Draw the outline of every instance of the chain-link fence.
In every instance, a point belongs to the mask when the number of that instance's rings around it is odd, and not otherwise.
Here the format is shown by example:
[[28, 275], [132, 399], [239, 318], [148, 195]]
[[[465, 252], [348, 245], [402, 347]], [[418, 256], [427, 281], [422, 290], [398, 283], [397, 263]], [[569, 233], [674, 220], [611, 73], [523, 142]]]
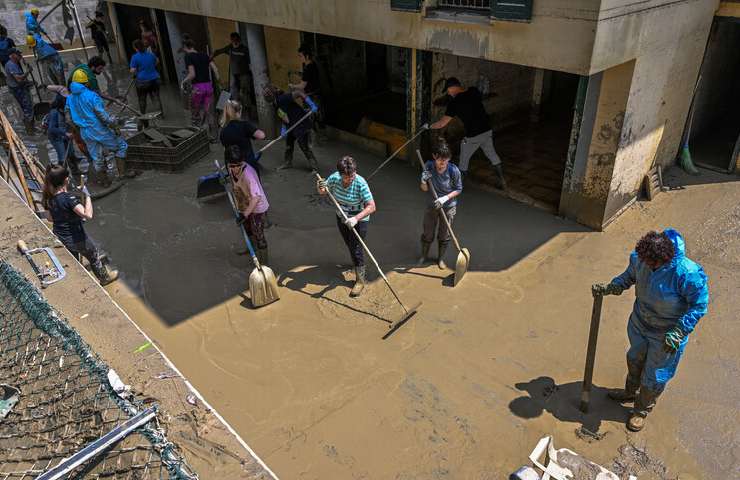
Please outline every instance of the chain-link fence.
[[[151, 406], [133, 398], [123, 399], [115, 393], [108, 382], [109, 367], [99, 358], [72, 327], [52, 309], [33, 285], [7, 263], [0, 261], [0, 395], [0, 480], [33, 479], [92, 444], [124, 422]], [[155, 418], [60, 478], [183, 479], [191, 480], [198, 478], [167, 438]]]

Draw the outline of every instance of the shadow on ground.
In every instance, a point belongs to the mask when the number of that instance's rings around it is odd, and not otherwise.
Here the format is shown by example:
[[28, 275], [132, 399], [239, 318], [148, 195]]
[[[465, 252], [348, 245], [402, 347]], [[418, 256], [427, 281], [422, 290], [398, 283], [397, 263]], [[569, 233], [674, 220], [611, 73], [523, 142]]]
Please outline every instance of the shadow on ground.
[[579, 410], [582, 382], [572, 382], [559, 385], [550, 377], [542, 376], [527, 382], [516, 383], [515, 388], [527, 394], [513, 400], [509, 405], [510, 411], [520, 418], [529, 419], [540, 417], [545, 411], [562, 422], [577, 423], [590, 432], [598, 433], [601, 426], [602, 421], [607, 421], [623, 423], [627, 421], [630, 409], [608, 398], [606, 388], [597, 386], [592, 387], [589, 413], [585, 414]]

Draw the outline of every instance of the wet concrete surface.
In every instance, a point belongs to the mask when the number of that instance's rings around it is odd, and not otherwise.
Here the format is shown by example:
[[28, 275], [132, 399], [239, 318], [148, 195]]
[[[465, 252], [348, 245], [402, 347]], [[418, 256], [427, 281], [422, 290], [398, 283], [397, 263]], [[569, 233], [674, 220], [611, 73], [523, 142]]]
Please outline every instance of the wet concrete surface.
[[[225, 198], [201, 203], [194, 198], [197, 177], [211, 171], [212, 159], [221, 157], [220, 147], [181, 174], [147, 172], [95, 204], [95, 219], [86, 226], [124, 274], [108, 291], [160, 346], [281, 478], [416, 478], [467, 479], [502, 478], [522, 464], [541, 435], [554, 434], [558, 447], [570, 448], [609, 468], [628, 438], [668, 467], [667, 475], [639, 471], [641, 478], [732, 478], [738, 473], [740, 453], [737, 411], [740, 399], [737, 314], [740, 303], [735, 290], [740, 281], [740, 190], [735, 178], [707, 172], [698, 180], [670, 174], [667, 181], [686, 188], [667, 192], [648, 204], [639, 203], [612, 224], [606, 233], [597, 233], [544, 212], [476, 188], [465, 188], [455, 225], [462, 244], [472, 251], [471, 270], [460, 285], [451, 289], [448, 270], [414, 268], [425, 198], [418, 190], [418, 171], [398, 161], [388, 166], [370, 184], [379, 207], [371, 222], [368, 243], [405, 302], [425, 301], [417, 315], [386, 341], [380, 339], [400, 310], [377, 276], [360, 299], [349, 299], [348, 255], [337, 233], [331, 206], [318, 198], [301, 153], [296, 150], [294, 170], [275, 172], [284, 146], [277, 145], [263, 156], [265, 189], [270, 202], [270, 266], [280, 275], [281, 301], [259, 310], [251, 309], [246, 294], [250, 260], [232, 252], [242, 244]], [[711, 279], [710, 314], [698, 325], [678, 372], [641, 434], [628, 434], [623, 426], [627, 411], [607, 401], [604, 389], [622, 385], [625, 371], [626, 322], [634, 296], [609, 297], [605, 302], [590, 415], [580, 414], [577, 407], [591, 307], [590, 284], [606, 281], [623, 270], [635, 241], [647, 230], [671, 225], [685, 233], [689, 255], [703, 264]], [[382, 160], [344, 145], [329, 143], [315, 147], [322, 173], [328, 174], [341, 154], [354, 154], [361, 174], [371, 172]], [[589, 443], [574, 433], [582, 425], [605, 436]]]

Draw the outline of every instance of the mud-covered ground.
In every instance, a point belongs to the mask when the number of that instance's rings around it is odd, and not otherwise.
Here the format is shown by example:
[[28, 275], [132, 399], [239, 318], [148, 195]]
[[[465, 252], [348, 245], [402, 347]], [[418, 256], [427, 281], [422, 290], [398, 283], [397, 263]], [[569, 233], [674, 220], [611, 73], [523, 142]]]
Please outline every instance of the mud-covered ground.
[[[451, 287], [449, 271], [414, 267], [425, 199], [418, 189], [418, 171], [399, 161], [388, 166], [370, 184], [378, 205], [366, 240], [406, 304], [424, 301], [417, 315], [388, 339], [380, 339], [401, 310], [378, 277], [360, 299], [349, 299], [348, 255], [337, 232], [331, 206], [318, 199], [301, 153], [296, 151], [295, 170], [276, 172], [284, 145], [278, 144], [262, 158], [267, 170], [263, 178], [270, 204], [270, 265], [279, 276], [281, 301], [259, 310], [251, 308], [245, 291], [252, 266], [248, 257], [233, 254], [242, 241], [225, 197], [202, 203], [195, 199], [196, 181], [222, 153], [220, 148], [179, 175], [147, 172], [95, 204], [96, 217], [87, 227], [123, 272], [123, 278], [106, 289], [281, 478], [501, 479], [523, 463], [541, 436], [552, 434], [557, 447], [568, 447], [615, 471], [636, 473], [641, 478], [733, 478], [740, 472], [737, 406], [740, 400], [737, 310], [740, 304], [735, 290], [740, 283], [740, 191], [736, 177], [706, 172], [694, 179], [673, 171], [665, 176], [675, 188], [650, 203], [637, 203], [601, 234], [496, 194], [466, 186], [455, 223], [457, 235], [472, 254], [471, 269], [460, 286]], [[604, 389], [623, 385], [625, 371], [626, 323], [633, 299], [630, 293], [604, 301], [590, 415], [583, 415], [577, 410], [591, 309], [590, 284], [609, 280], [625, 268], [630, 250], [645, 230], [675, 227], [686, 236], [689, 256], [703, 264], [710, 278], [711, 306], [692, 337], [678, 372], [640, 434], [627, 433], [623, 425], [629, 411], [607, 400]], [[353, 154], [365, 176], [383, 160], [349, 146], [329, 141], [315, 148], [322, 172], [328, 174], [341, 154]]]

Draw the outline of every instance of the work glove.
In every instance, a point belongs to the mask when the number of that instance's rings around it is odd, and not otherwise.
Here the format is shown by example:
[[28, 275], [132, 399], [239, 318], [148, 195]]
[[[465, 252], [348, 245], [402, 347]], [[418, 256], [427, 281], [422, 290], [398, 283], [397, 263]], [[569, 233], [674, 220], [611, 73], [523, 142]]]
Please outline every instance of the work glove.
[[246, 219], [242, 213], [238, 213], [235, 218], [235, 223], [238, 225], [242, 225], [246, 220]]
[[423, 130], [428, 130], [430, 127], [428, 123], [423, 123], [425, 124], [421, 125], [420, 130], [425, 131]]
[[287, 125], [283, 123], [281, 126], [280, 132], [280, 136], [282, 137], [286, 135], [287, 131]]
[[680, 346], [682, 341], [685, 336], [683, 332], [680, 328], [676, 326], [670, 330], [665, 334], [665, 341], [664, 350], [668, 353], [672, 354], [676, 352]]
[[446, 203], [449, 201], [449, 197], [446, 195], [439, 197], [434, 201], [434, 207], [437, 209], [441, 209], [444, 205]]
[[625, 289], [614, 283], [610, 283], [608, 284], [596, 284], [592, 285], [592, 294], [594, 297], [598, 296], [615, 295], [620, 296]]
[[309, 106], [311, 111], [314, 113], [318, 112], [318, 106], [309, 98], [311, 97], [306, 96], [305, 99], [306, 102]]
[[321, 179], [317, 181], [317, 188], [321, 190], [328, 190], [328, 187], [327, 182], [325, 179]]
[[357, 224], [358, 222], [357, 218], [353, 216], [346, 219], [344, 223], [345, 223], [346, 226], [350, 228], [354, 228]]
[[432, 178], [432, 173], [425, 169], [422, 173], [421, 176], [421, 183], [425, 183], [424, 184]]

